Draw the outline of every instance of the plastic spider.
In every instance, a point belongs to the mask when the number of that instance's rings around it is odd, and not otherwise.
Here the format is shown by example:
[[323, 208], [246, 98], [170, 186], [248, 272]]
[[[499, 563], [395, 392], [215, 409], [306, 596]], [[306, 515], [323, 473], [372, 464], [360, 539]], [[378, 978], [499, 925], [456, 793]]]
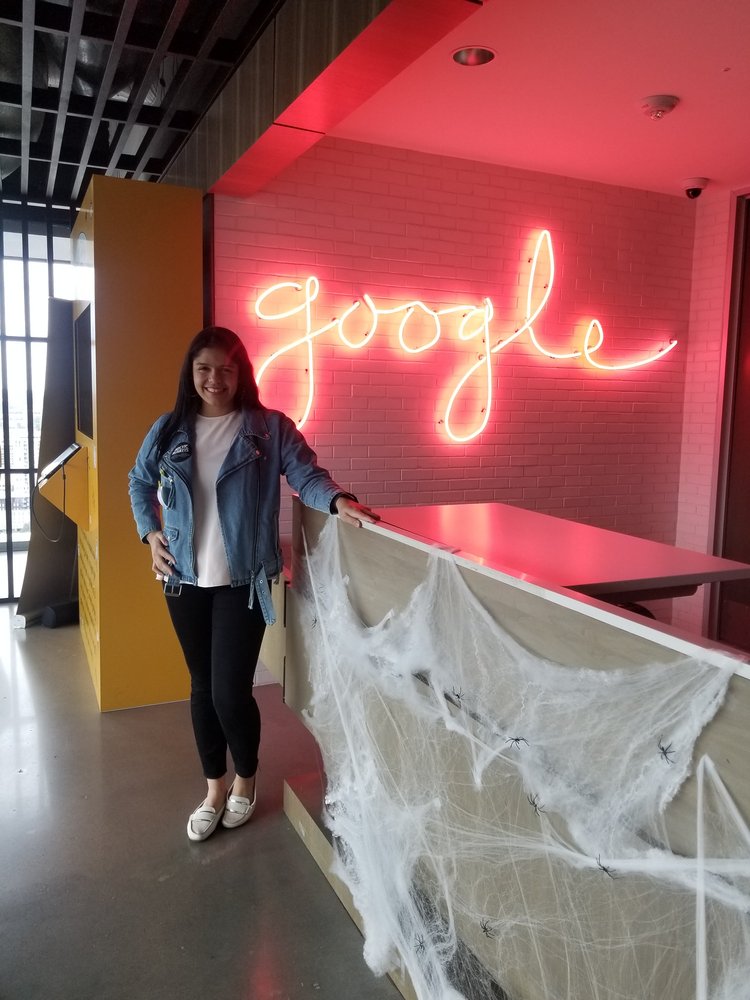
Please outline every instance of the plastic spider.
[[424, 937], [420, 935], [416, 940], [415, 945], [415, 952], [417, 955], [421, 955], [425, 953], [426, 949], [426, 943]]
[[488, 918], [486, 918], [480, 921], [480, 927], [484, 935], [489, 939], [495, 938], [495, 932], [493, 927]]
[[597, 856], [597, 865], [600, 870], [607, 874], [610, 878], [615, 879], [619, 877], [615, 872], [615, 870], [605, 865], [601, 861], [600, 856]]
[[539, 798], [537, 794], [532, 795], [527, 795], [527, 800], [533, 809], [537, 817], [542, 812], [544, 812], [544, 808], [539, 801]]
[[513, 737], [505, 739], [506, 744], [510, 744], [515, 749], [519, 749], [522, 742], [528, 746], [529, 745], [527, 740], [522, 737]]
[[454, 700], [458, 702], [461, 702], [463, 695], [462, 689], [453, 687], [451, 693]]
[[658, 748], [661, 756], [668, 764], [673, 764], [676, 753], [672, 748], [672, 744], [671, 742], [666, 746], [663, 745], [663, 736], [658, 739]]

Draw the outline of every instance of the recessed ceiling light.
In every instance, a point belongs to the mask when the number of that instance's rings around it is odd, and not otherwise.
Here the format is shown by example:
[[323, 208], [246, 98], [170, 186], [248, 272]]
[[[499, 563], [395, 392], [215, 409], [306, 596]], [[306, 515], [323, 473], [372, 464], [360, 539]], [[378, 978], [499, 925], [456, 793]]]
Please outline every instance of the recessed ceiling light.
[[641, 100], [640, 105], [642, 112], [653, 120], [660, 120], [673, 111], [679, 103], [679, 97], [672, 95], [660, 94], [646, 97]]
[[491, 61], [495, 58], [496, 53], [488, 48], [480, 46], [469, 46], [454, 51], [452, 55], [453, 60], [459, 64], [465, 66], [476, 66], [483, 65]]

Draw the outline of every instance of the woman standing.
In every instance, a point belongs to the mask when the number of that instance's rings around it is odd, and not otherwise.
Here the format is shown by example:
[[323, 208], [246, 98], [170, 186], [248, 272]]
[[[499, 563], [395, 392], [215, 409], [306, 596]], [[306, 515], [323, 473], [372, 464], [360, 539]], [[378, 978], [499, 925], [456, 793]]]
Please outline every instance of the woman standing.
[[[158, 418], [147, 434], [129, 476], [129, 491], [138, 533], [149, 544], [157, 580], [163, 580], [169, 613], [191, 675], [191, 716], [197, 748], [208, 787], [206, 797], [188, 818], [188, 838], [202, 842], [221, 824], [230, 830], [250, 819], [257, 801], [256, 775], [261, 722], [252, 684], [265, 626], [274, 622], [269, 583], [282, 571], [282, 557], [279, 542], [280, 475], [284, 475], [305, 505], [337, 515], [354, 526], [378, 518], [332, 480], [289, 416], [261, 405], [251, 363], [238, 336], [223, 327], [207, 327], [193, 338], [183, 362], [174, 410]], [[231, 755], [236, 777], [227, 788], [227, 747]]]

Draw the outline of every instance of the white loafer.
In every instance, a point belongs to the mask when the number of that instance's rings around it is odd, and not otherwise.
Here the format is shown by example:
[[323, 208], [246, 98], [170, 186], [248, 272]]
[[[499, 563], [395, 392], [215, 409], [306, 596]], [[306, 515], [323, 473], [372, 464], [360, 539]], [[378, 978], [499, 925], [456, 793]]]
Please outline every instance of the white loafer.
[[190, 816], [187, 825], [187, 833], [190, 841], [205, 841], [215, 830], [224, 813], [224, 805], [218, 811], [207, 805], [203, 801]]
[[257, 800], [257, 778], [256, 780], [252, 802], [248, 797], [232, 795], [233, 784], [230, 788], [227, 796], [226, 805], [222, 819], [222, 826], [228, 829], [233, 829], [242, 825], [250, 819], [255, 809]]

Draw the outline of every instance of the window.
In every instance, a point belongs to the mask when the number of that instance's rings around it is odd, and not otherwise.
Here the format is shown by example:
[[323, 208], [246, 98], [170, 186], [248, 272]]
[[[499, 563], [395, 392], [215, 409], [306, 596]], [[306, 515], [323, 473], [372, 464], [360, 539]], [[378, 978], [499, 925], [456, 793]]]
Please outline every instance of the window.
[[2, 260], [0, 271], [0, 377], [2, 381], [2, 405], [0, 409], [0, 601], [12, 601], [18, 598], [25, 568], [31, 525], [31, 495], [37, 471], [46, 363], [48, 304], [50, 297], [73, 299], [75, 295], [69, 237], [74, 217], [72, 210], [0, 201], [0, 229]]

